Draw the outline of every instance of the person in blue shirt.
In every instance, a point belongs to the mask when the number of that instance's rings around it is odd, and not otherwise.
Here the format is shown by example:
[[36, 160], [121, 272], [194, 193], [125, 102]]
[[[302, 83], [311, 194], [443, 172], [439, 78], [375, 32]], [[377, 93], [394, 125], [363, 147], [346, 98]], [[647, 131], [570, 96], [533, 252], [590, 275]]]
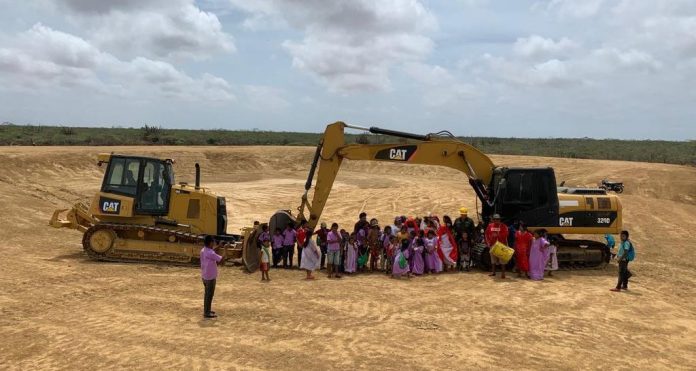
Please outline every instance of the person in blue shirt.
[[613, 260], [616, 256], [615, 252], [614, 251], [615, 245], [615, 241], [614, 237], [610, 234], [605, 234], [606, 243], [608, 256], [607, 255], [608, 259]]
[[628, 269], [628, 263], [634, 259], [635, 255], [635, 250], [633, 245], [629, 238], [629, 232], [625, 230], [620, 233], [621, 241], [617, 256], [619, 263], [618, 281], [616, 287], [609, 291], [618, 292], [622, 290], [628, 290], [628, 281], [632, 274]]

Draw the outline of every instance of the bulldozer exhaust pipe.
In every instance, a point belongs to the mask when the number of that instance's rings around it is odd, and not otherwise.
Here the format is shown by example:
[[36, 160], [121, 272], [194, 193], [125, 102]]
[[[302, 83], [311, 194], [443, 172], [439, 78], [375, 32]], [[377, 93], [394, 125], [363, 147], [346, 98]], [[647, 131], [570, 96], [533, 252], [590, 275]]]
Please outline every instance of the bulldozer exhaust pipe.
[[195, 163], [195, 189], [199, 189], [200, 187], [200, 167], [199, 163]]

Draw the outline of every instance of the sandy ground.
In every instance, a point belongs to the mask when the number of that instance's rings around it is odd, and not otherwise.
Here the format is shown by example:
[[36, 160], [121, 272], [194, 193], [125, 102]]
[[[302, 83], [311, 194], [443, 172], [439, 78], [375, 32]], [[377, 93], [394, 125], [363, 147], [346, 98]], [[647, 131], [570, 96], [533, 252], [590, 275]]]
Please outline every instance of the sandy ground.
[[[624, 220], [639, 250], [630, 292], [618, 294], [607, 291], [615, 284], [616, 265], [597, 271], [557, 273], [557, 277], [540, 282], [492, 279], [481, 272], [439, 275], [399, 281], [377, 274], [333, 280], [302, 281], [300, 271], [271, 271], [271, 284], [260, 284], [258, 274], [248, 275], [235, 266], [221, 269], [214, 305], [220, 318], [206, 321], [201, 318], [202, 287], [197, 268], [160, 265], [99, 263], [88, 260], [80, 249], [81, 234], [73, 230], [55, 230], [46, 225], [52, 211], [93, 195], [100, 185], [103, 170], [95, 165], [95, 153], [110, 151], [175, 157], [178, 181], [193, 181], [193, 163], [202, 163], [204, 184], [227, 197], [231, 233], [257, 219], [265, 220], [276, 210], [297, 208], [313, 148], [244, 147], [240, 148], [176, 147], [67, 148], [7, 147], [0, 149], [0, 368], [15, 369], [236, 369], [318, 369], [339, 368], [436, 369], [493, 368], [536, 369], [693, 369], [696, 364], [696, 288], [693, 238], [686, 237], [696, 229], [696, 168], [680, 166], [606, 161], [494, 156], [496, 164], [554, 166], [558, 178], [570, 185], [591, 185], [606, 176], [625, 181]], [[377, 163], [348, 162], [340, 172], [323, 219], [351, 226], [360, 210], [386, 221], [396, 214], [455, 213], [462, 204], [474, 208], [475, 197], [461, 174], [447, 169]]]

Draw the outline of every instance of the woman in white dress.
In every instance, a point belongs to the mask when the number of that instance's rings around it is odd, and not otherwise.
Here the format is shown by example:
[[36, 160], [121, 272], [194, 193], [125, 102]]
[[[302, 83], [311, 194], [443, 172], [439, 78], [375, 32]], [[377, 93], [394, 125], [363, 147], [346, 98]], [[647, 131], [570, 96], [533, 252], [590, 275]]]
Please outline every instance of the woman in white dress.
[[306, 237], [304, 246], [302, 250], [302, 259], [300, 269], [306, 270], [306, 280], [311, 280], [315, 279], [313, 272], [318, 269], [320, 265], [320, 261], [321, 253], [318, 247], [315, 242], [312, 238], [312, 231], [308, 231]]

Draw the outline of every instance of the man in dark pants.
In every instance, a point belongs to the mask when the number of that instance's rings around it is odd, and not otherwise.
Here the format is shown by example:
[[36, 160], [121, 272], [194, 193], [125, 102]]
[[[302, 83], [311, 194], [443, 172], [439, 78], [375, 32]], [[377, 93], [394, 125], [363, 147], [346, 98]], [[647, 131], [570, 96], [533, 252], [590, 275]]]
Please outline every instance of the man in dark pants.
[[223, 264], [223, 257], [217, 254], [215, 250], [213, 250], [214, 241], [212, 236], [208, 235], [204, 237], [204, 247], [201, 249], [200, 254], [201, 276], [204, 287], [204, 305], [203, 318], [213, 318], [218, 317], [211, 307], [216, 285], [217, 271], [217, 264]]
[[327, 239], [328, 231], [327, 224], [323, 221], [320, 225], [320, 229], [316, 231], [317, 239], [317, 244], [320, 249], [321, 253], [320, 264], [320, 269], [325, 269], [325, 264], [327, 253], [327, 248], [328, 244]]
[[619, 263], [618, 281], [616, 287], [609, 291], [618, 292], [622, 290], [628, 290], [628, 281], [632, 274], [628, 268], [628, 263], [634, 259], [635, 255], [635, 250], [630, 240], [628, 231], [625, 230], [620, 233], [621, 243], [617, 255]]
[[[465, 269], [469, 270], [471, 260], [470, 253], [470, 249], [472, 245], [472, 239], [474, 234], [475, 226], [474, 221], [468, 217], [468, 209], [463, 206], [460, 210], [460, 217], [456, 218], [453, 226], [454, 232], [454, 236], [462, 256], [466, 255], [465, 261], [467, 262], [467, 267], [462, 266], [462, 258], [458, 259], [457, 265], [459, 270]], [[466, 246], [466, 251], [462, 248], [462, 247]]]
[[289, 222], [286, 228], [283, 232], [283, 256], [282, 254], [283, 262], [283, 268], [292, 268], [294, 251], [297, 233], [292, 222]]

